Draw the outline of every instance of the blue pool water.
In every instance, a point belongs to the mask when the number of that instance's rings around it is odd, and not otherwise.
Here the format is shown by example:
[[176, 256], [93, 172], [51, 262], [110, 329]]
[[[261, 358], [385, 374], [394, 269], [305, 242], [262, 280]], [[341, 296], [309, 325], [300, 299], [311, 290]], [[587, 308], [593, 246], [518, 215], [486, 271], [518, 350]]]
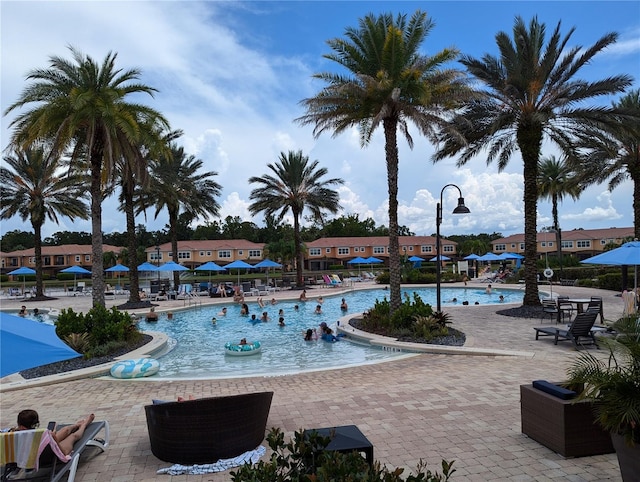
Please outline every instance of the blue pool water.
[[[308, 328], [317, 328], [322, 321], [334, 327], [337, 321], [346, 314], [360, 313], [372, 307], [377, 299], [382, 300], [389, 292], [381, 289], [355, 291], [336, 296], [325, 297], [321, 314], [314, 313], [317, 304], [311, 289], [308, 293], [312, 298], [308, 302], [286, 301], [260, 308], [255, 299], [247, 299], [251, 314], [259, 316], [264, 311], [268, 312], [271, 321], [252, 324], [247, 316], [240, 316], [240, 306], [232, 303], [220, 304], [176, 312], [171, 321], [162, 313], [157, 323], [140, 322], [140, 329], [167, 333], [176, 346], [168, 353], [159, 358], [161, 368], [156, 378], [215, 378], [257, 376], [271, 376], [315, 370], [359, 365], [406, 356], [406, 354], [358, 345], [344, 340], [334, 343], [328, 343], [324, 341], [308, 342], [303, 341], [303, 332]], [[495, 290], [489, 295], [485, 294], [484, 287], [446, 288], [441, 291], [443, 308], [468, 300], [472, 306], [477, 300], [480, 304], [497, 303], [500, 293], [505, 297], [505, 303], [521, 302], [523, 293], [516, 290]], [[225, 355], [224, 344], [229, 341], [237, 343], [242, 337], [250, 341], [261, 341], [262, 352], [253, 356], [236, 357]], [[432, 287], [402, 291], [409, 293], [417, 291], [425, 302], [435, 305], [435, 291]], [[285, 327], [278, 327], [279, 309], [284, 311]], [[341, 297], [346, 298], [349, 308], [346, 313], [340, 310]], [[226, 317], [218, 313], [225, 305], [228, 310]], [[214, 316], [217, 320], [215, 326], [211, 321]], [[457, 297], [458, 303], [449, 302]]]

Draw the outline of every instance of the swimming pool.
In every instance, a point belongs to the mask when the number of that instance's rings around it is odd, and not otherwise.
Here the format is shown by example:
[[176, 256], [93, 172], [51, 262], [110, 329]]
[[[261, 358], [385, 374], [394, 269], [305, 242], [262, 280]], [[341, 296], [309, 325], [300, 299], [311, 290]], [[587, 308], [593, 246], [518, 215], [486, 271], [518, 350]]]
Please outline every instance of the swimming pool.
[[[333, 326], [345, 314], [359, 313], [372, 307], [377, 299], [381, 300], [390, 293], [382, 289], [354, 291], [335, 296], [325, 296], [321, 314], [314, 313], [317, 303], [312, 291], [308, 292], [311, 298], [308, 302], [284, 301], [260, 309], [255, 298], [247, 301], [251, 313], [258, 316], [266, 310], [271, 321], [252, 323], [249, 317], [240, 315], [240, 306], [232, 303], [212, 305], [173, 313], [173, 320], [168, 319], [166, 314], [161, 314], [157, 323], [140, 322], [140, 329], [166, 333], [175, 345], [170, 352], [160, 357], [160, 372], [152, 378], [217, 378], [259, 376], [274, 376], [309, 371], [367, 364], [411, 355], [364, 346], [345, 341], [329, 343], [323, 341], [307, 342], [303, 341], [303, 332], [309, 328], [317, 328], [321, 321]], [[522, 291], [496, 289], [489, 295], [484, 292], [484, 287], [444, 288], [441, 292], [444, 307], [461, 304], [463, 300], [475, 304], [497, 303], [501, 293], [505, 298], [505, 303], [522, 302]], [[250, 341], [260, 341], [262, 348], [260, 354], [238, 357], [225, 355], [224, 345], [228, 342], [237, 343], [242, 337]], [[402, 293], [418, 292], [425, 302], [435, 305], [435, 288], [430, 288], [405, 289]], [[278, 327], [279, 309], [282, 309], [286, 327]], [[342, 296], [350, 308], [345, 312], [341, 311], [340, 306]], [[227, 307], [227, 316], [219, 314], [223, 307]], [[211, 323], [214, 316], [217, 320], [215, 324]], [[456, 297], [457, 303], [450, 302]]]

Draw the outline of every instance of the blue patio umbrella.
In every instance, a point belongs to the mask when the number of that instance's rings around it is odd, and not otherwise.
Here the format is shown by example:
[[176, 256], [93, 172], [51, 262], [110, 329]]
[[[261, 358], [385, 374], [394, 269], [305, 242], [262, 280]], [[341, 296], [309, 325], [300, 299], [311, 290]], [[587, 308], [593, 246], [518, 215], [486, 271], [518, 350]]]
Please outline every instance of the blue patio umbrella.
[[166, 272], [184, 271], [188, 271], [190, 269], [177, 263], [173, 261], [169, 261], [158, 267], [157, 271]]
[[227, 269], [238, 269], [238, 286], [240, 283], [240, 269], [251, 269], [254, 267], [242, 260], [236, 260], [229, 264], [225, 265], [226, 270]]
[[57, 337], [54, 326], [33, 320], [0, 312], [0, 377], [31, 368], [81, 356]]
[[430, 262], [443, 261], [448, 261], [452, 258], [450, 258], [444, 255], [439, 255], [435, 257], [434, 257], [429, 260]]
[[489, 252], [477, 258], [478, 261], [490, 261], [488, 262], [495, 261], [501, 261], [502, 259], [497, 255], [491, 252]]
[[372, 264], [383, 263], [383, 260], [379, 259], [375, 257], [372, 256], [365, 259], [367, 264]]
[[209, 283], [211, 283], [211, 272], [214, 271], [224, 271], [227, 269], [225, 268], [220, 266], [215, 263], [215, 262], [210, 261], [208, 262], [203, 264], [195, 268], [196, 271], [208, 271], [209, 273]]
[[269, 284], [269, 269], [272, 268], [281, 268], [282, 266], [281, 264], [273, 261], [267, 258], [254, 265], [253, 268], [266, 268], [267, 282], [266, 280], [267, 287]]
[[66, 273], [73, 273], [74, 275], [74, 292], [77, 291], [77, 275], [80, 274], [91, 274], [91, 271], [88, 270], [80, 266], [76, 265], [69, 267], [62, 270], [59, 272]]
[[424, 261], [426, 260], [420, 257], [414, 255], [410, 257], [409, 256], [408, 261], [413, 262], [413, 267], [416, 268], [420, 268], [421, 266], [422, 261]]
[[365, 258], [359, 257], [354, 258], [354, 259], [347, 261], [347, 264], [367, 264], [368, 262]]
[[622, 265], [635, 266], [635, 271], [634, 275], [635, 281], [635, 287], [637, 290], [637, 269], [640, 264], [640, 241], [631, 241], [624, 244], [617, 248], [602, 253], [584, 260], [580, 263], [594, 264], [613, 265], [624, 266]]
[[524, 259], [524, 256], [520, 255], [516, 253], [504, 252], [506, 253], [501, 253], [498, 257], [503, 260], [516, 259]]
[[465, 260], [477, 260], [481, 257], [473, 253], [463, 258]]
[[20, 267], [8, 273], [9, 275], [22, 276], [23, 276], [23, 294], [25, 293], [26, 283], [26, 275], [33, 275], [37, 273], [34, 269], [27, 267]]
[[148, 262], [145, 262], [141, 264], [137, 267], [138, 272], [139, 271], [149, 271], [153, 272], [158, 271], [158, 267]]
[[118, 286], [120, 282], [119, 278], [121, 272], [128, 272], [129, 268], [119, 263], [105, 270], [107, 272], [112, 272], [117, 273], [117, 277], [118, 281], [117, 280], [117, 284]]

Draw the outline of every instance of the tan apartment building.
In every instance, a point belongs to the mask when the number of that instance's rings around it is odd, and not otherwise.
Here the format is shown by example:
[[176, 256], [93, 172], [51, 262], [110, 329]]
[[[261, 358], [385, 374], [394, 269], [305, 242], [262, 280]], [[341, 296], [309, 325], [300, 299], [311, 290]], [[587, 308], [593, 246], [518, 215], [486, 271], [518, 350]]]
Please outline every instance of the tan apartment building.
[[[605, 246], [612, 243], [621, 244], [625, 240], [633, 237], [634, 233], [633, 227], [623, 228], [589, 229], [591, 230], [580, 229], [561, 231], [562, 254], [572, 255], [580, 259], [585, 259], [600, 253], [604, 251]], [[491, 243], [493, 253], [498, 254], [511, 252], [524, 255], [524, 234], [516, 234], [503, 238], [497, 239]], [[557, 254], [556, 232], [538, 232], [537, 237], [537, 251], [540, 258], [546, 254]]]
[[[387, 267], [389, 263], [389, 238], [385, 236], [375, 236], [373, 237], [327, 237], [306, 243], [307, 252], [305, 256], [306, 264], [305, 268], [311, 270], [326, 270], [331, 265], [341, 264], [347, 266], [348, 261], [357, 257], [367, 258], [372, 256], [382, 260]], [[436, 256], [436, 238], [432, 236], [399, 236], [399, 247], [401, 256], [417, 256], [428, 260]], [[441, 237], [442, 254], [449, 257], [455, 256], [457, 252], [457, 243]]]
[[[43, 273], [54, 277], [60, 270], [72, 266], [77, 265], [90, 270], [92, 265], [91, 258], [92, 245], [87, 245], [69, 244], [58, 246], [43, 246], [42, 251]], [[35, 248], [30, 248], [9, 252], [0, 252], [0, 259], [2, 272], [8, 272], [21, 267], [27, 267], [35, 269]], [[103, 246], [103, 252], [114, 252], [117, 256], [123, 248], [105, 244]]]
[[202, 240], [178, 241], [178, 253], [174, 258], [170, 243], [166, 243], [146, 249], [147, 261], [153, 264], [162, 264], [168, 261], [173, 261], [189, 268], [193, 269], [207, 262], [212, 261], [223, 267], [227, 264], [237, 260], [242, 260], [249, 263], [262, 261], [265, 243], [256, 243], [243, 239], [238, 240]]

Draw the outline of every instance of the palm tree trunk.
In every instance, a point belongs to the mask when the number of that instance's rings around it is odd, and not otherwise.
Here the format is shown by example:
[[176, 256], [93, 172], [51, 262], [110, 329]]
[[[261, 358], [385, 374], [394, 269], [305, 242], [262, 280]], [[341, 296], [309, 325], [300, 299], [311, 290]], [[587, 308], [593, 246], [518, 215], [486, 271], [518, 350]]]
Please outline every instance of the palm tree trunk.
[[303, 264], [304, 262], [302, 253], [300, 229], [299, 220], [299, 214], [297, 211], [293, 211], [294, 223], [294, 249], [296, 264], [296, 285], [299, 289], [304, 287], [303, 276]]
[[390, 280], [390, 315], [401, 306], [401, 293], [400, 289], [401, 279], [401, 275], [400, 258], [398, 236], [398, 220], [397, 216], [398, 206], [397, 196], [398, 190], [398, 159], [397, 136], [397, 118], [385, 118], [383, 122], [385, 137], [385, 150], [387, 169], [388, 192], [389, 236], [389, 258]]
[[139, 276], [137, 268], [137, 243], [135, 225], [135, 220], [133, 196], [133, 179], [124, 182], [122, 187], [124, 194], [126, 222], [127, 236], [127, 241], [129, 253], [130, 267], [129, 274], [130, 278], [129, 299], [129, 303], [140, 303], [139, 286]]
[[102, 162], [104, 146], [101, 139], [95, 141], [91, 154], [91, 184], [90, 188], [91, 196], [91, 203], [90, 210], [91, 214], [92, 236], [92, 299], [94, 307], [101, 306], [105, 306], [105, 300], [103, 270], [103, 249], [102, 224], [102, 215], [101, 206], [103, 198], [102, 181]]
[[517, 141], [522, 155], [524, 168], [524, 211], [525, 265], [525, 292], [523, 306], [540, 306], [537, 276], [537, 179], [538, 164], [542, 135], [542, 129], [532, 129], [530, 125], [520, 128], [517, 133]]
[[633, 167], [628, 167], [628, 170], [632, 179], [633, 185], [633, 202], [634, 224], [634, 238], [640, 241], [640, 146]]
[[41, 231], [42, 223], [31, 223], [34, 230], [34, 250], [36, 270], [36, 298], [44, 297], [43, 282], [43, 273], [42, 250], [42, 235]]
[[[169, 209], [170, 239], [171, 243], [171, 247], [173, 255], [173, 261], [177, 263], [179, 262], [178, 251], [177, 227], [178, 225], [178, 211], [174, 209]], [[180, 276], [179, 272], [175, 271], [173, 273], [174, 290], [177, 291], [180, 284]]]
[[559, 263], [560, 271], [559, 277], [562, 278], [562, 258], [561, 235], [561, 231], [559, 226], [558, 207], [558, 194], [554, 191], [552, 195], [552, 213], [555, 233], [557, 258]]

